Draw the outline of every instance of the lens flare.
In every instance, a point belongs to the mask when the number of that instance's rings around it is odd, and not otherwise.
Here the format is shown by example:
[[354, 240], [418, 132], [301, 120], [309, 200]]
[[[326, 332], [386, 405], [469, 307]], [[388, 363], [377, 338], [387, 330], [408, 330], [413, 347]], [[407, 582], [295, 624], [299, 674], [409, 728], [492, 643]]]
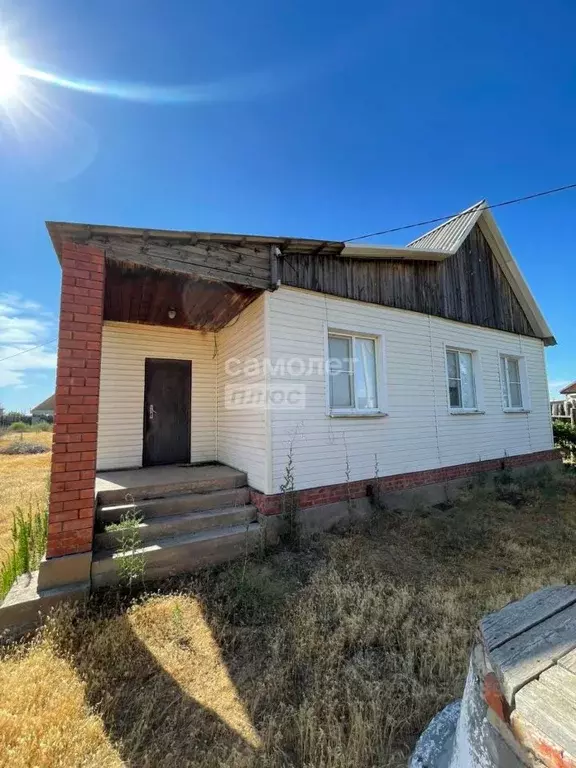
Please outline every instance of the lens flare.
[[0, 103], [11, 100], [18, 92], [21, 80], [22, 70], [21, 66], [11, 57], [5, 49], [0, 48]]

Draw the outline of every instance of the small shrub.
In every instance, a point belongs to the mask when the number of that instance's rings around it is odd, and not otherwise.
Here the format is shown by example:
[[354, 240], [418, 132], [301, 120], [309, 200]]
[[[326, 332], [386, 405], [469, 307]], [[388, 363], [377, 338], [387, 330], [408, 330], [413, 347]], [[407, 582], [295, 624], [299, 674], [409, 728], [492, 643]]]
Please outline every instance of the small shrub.
[[50, 449], [44, 445], [22, 441], [17, 441], [0, 448], [0, 454], [11, 455], [17, 455], [40, 454], [49, 452]]
[[124, 514], [118, 523], [106, 526], [106, 532], [114, 532], [118, 534], [117, 566], [120, 582], [126, 586], [131, 591], [137, 581], [144, 582], [145, 566], [145, 557], [137, 551], [143, 546], [139, 526], [142, 521], [142, 517], [137, 509]]
[[301, 542], [301, 528], [298, 516], [299, 507], [298, 500], [298, 495], [295, 489], [295, 475], [293, 451], [293, 440], [290, 442], [284, 474], [283, 482], [280, 487], [281, 495], [281, 514], [284, 526], [281, 532], [281, 539], [284, 545], [298, 547]]
[[46, 547], [48, 524], [48, 514], [47, 509], [34, 509], [31, 501], [26, 512], [21, 507], [17, 507], [13, 520], [11, 532], [11, 551], [6, 561], [0, 568], [0, 600], [7, 594], [15, 580], [21, 575], [37, 569], [44, 554]]
[[34, 432], [49, 432], [53, 430], [53, 425], [45, 421], [41, 421], [33, 424], [29, 427], [29, 431]]
[[494, 481], [496, 499], [516, 507], [524, 506], [530, 508], [544, 499], [551, 499], [558, 495], [561, 489], [561, 484], [548, 467], [543, 467], [514, 474], [506, 469], [497, 474]]
[[9, 431], [16, 432], [23, 432], [28, 430], [29, 429], [29, 425], [21, 421], [17, 421], [12, 423], [9, 428]]
[[567, 421], [561, 420], [553, 420], [553, 432], [555, 445], [559, 447], [565, 459], [572, 458], [576, 450], [576, 427]]

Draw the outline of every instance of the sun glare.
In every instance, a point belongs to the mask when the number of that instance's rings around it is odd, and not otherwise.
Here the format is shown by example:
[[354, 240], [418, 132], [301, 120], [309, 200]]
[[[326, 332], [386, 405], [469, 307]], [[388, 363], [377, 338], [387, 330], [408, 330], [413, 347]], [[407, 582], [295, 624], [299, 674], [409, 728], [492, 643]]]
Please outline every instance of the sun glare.
[[20, 82], [21, 68], [19, 64], [13, 59], [10, 56], [6, 50], [0, 48], [0, 102], [6, 101], [15, 96], [19, 89]]

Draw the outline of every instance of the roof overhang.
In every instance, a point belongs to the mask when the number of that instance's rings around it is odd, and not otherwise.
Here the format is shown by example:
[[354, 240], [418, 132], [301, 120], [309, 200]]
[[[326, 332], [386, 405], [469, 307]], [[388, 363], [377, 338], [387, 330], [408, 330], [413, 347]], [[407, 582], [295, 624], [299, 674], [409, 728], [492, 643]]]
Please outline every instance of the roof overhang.
[[502, 235], [500, 230], [490, 210], [486, 206], [478, 220], [478, 225], [490, 246], [511, 287], [535, 332], [543, 341], [546, 346], [553, 346], [557, 343], [552, 331], [545, 319], [519, 267]]
[[430, 249], [421, 249], [397, 246], [377, 245], [350, 245], [346, 244], [343, 249], [340, 256], [361, 259], [382, 260], [389, 259], [411, 261], [433, 261], [440, 262], [446, 260], [451, 255], [449, 252]]
[[576, 381], [570, 384], [566, 387], [561, 390], [560, 389], [560, 394], [566, 395], [571, 394], [576, 394]]
[[[148, 229], [61, 222], [46, 222], [57, 255], [61, 260], [62, 244], [67, 241], [96, 243], [106, 250], [107, 245], [119, 239], [129, 243], [134, 240], [142, 241], [143, 248], [160, 242], [174, 247], [213, 242], [232, 246], [277, 249], [284, 256], [295, 254], [313, 257], [336, 256], [361, 260], [388, 260], [442, 262], [457, 252], [475, 225], [479, 226], [535, 333], [547, 345], [555, 345], [556, 341], [519, 267], [506, 243], [484, 199], [405, 246], [346, 243], [338, 241], [240, 234]], [[257, 287], [269, 287], [263, 283]]]
[[243, 246], [276, 246], [284, 254], [294, 253], [316, 255], [338, 255], [345, 246], [344, 242], [338, 241], [245, 234], [136, 228], [78, 223], [46, 221], [46, 225], [58, 258], [61, 259], [62, 244], [66, 241], [79, 242], [93, 240], [100, 241], [104, 247], [108, 241], [114, 238], [141, 239], [147, 242], [154, 241], [163, 241], [176, 243], [215, 242]]
[[293, 253], [316, 256], [337, 255], [350, 258], [367, 259], [383, 259], [441, 261], [449, 257], [451, 252], [429, 248], [425, 249], [399, 246], [374, 244], [364, 245], [349, 244], [342, 241], [321, 240], [308, 238], [295, 238], [242, 234], [150, 229], [48, 221], [46, 225], [55, 250], [60, 260], [63, 242], [68, 241], [79, 242], [93, 240], [101, 241], [102, 245], [115, 238], [133, 239], [141, 239], [147, 242], [158, 240], [176, 243], [186, 243], [199, 241], [225, 243], [235, 245], [276, 246], [284, 256]]

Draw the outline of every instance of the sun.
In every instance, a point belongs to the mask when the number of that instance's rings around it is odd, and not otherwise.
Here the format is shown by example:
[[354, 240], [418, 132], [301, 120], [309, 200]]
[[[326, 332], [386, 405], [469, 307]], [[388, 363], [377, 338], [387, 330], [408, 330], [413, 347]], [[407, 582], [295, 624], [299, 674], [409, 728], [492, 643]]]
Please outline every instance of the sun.
[[0, 103], [8, 101], [18, 93], [20, 85], [20, 76], [22, 72], [22, 68], [8, 53], [5, 49], [0, 48]]

